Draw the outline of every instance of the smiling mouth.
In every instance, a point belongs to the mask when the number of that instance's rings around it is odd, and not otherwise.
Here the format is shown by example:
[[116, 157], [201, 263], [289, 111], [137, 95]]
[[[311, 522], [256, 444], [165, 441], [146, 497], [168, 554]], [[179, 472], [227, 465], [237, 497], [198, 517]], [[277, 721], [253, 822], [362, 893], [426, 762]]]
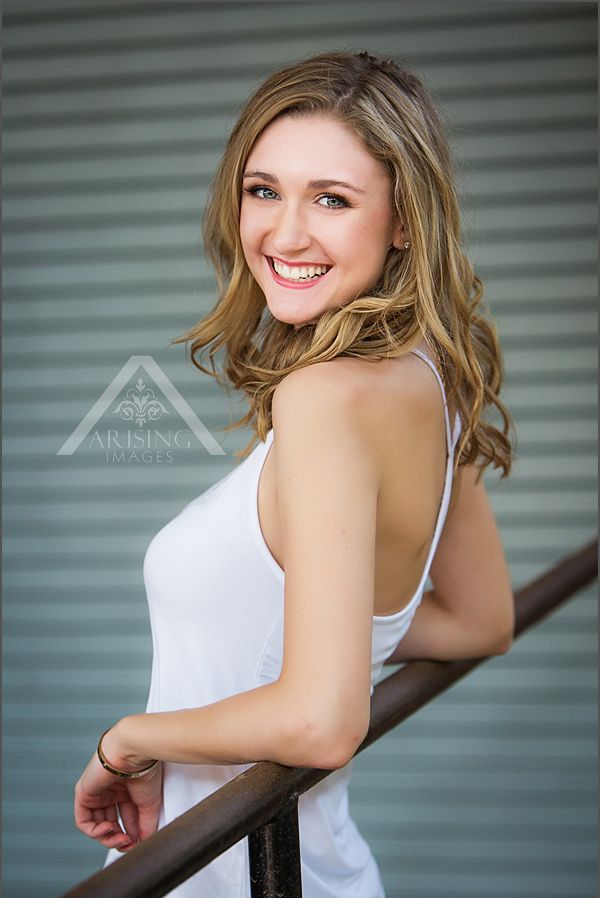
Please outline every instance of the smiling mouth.
[[[286, 278], [281, 274], [277, 272], [274, 266], [274, 262], [273, 257], [267, 256], [268, 263], [275, 278], [289, 285], [297, 285], [301, 286], [308, 285], [312, 285], [321, 280], [327, 275], [333, 266], [328, 267], [324, 273], [318, 275], [316, 274], [311, 277]], [[307, 269], [311, 267], [321, 267], [319, 266], [301, 266]]]

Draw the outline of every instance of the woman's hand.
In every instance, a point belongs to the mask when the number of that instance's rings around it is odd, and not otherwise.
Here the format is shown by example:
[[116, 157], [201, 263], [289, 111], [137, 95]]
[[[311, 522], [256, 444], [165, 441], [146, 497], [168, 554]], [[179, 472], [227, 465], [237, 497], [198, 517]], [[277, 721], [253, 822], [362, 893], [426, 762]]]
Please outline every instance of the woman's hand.
[[[139, 778], [120, 778], [110, 773], [101, 765], [98, 756], [94, 753], [75, 787], [74, 813], [77, 828], [106, 847], [126, 852], [157, 830], [159, 813], [162, 801], [162, 762]], [[128, 769], [119, 765], [115, 754], [110, 755], [107, 741], [103, 739], [103, 748], [110, 762], [120, 769]], [[124, 828], [119, 824], [119, 814]]]

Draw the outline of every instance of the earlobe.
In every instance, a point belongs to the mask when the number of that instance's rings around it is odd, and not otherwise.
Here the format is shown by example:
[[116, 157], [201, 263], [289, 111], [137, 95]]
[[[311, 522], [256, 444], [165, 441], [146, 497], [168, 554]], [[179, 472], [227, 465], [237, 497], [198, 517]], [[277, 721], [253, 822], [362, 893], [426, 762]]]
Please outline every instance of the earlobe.
[[404, 224], [401, 220], [394, 229], [393, 239], [390, 247], [398, 250], [407, 248], [407, 238], [406, 229]]

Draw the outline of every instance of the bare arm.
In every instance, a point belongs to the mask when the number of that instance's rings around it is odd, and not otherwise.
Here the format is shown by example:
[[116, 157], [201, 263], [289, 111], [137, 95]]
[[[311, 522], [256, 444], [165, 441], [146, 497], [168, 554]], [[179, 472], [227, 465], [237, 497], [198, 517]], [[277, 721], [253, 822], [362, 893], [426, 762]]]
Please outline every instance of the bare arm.
[[[275, 469], [286, 566], [284, 596], [282, 672], [277, 680], [201, 707], [134, 715], [123, 718], [103, 736], [102, 747], [109, 764], [121, 771], [141, 771], [152, 759], [187, 764], [240, 764], [269, 760], [292, 766], [335, 769], [346, 765], [366, 735], [370, 720], [371, 649], [374, 590], [376, 517], [379, 476], [369, 442], [369, 430], [361, 425], [357, 412], [362, 396], [355, 394], [353, 384], [327, 363], [316, 363], [286, 376], [275, 390], [272, 409], [276, 438]], [[157, 829], [161, 801], [162, 764], [158, 764], [138, 779], [118, 779], [93, 755], [75, 788], [75, 820], [80, 831], [106, 845], [126, 852]], [[117, 822], [117, 803], [123, 824]]]
[[148, 758], [181, 763], [232, 764], [269, 760], [288, 765], [334, 768], [345, 765], [368, 731], [370, 712], [371, 632], [374, 595], [375, 540], [378, 476], [366, 429], [359, 424], [352, 384], [327, 365], [316, 364], [288, 375], [278, 386], [273, 399], [273, 419], [276, 438], [275, 464], [280, 515], [286, 561], [283, 666], [278, 680], [202, 707], [134, 715], [123, 719], [105, 736], [106, 753], [114, 767], [124, 764], [141, 767]]
[[514, 627], [514, 604], [510, 575], [492, 508], [486, 493], [483, 477], [476, 484], [476, 477], [480, 469], [472, 465], [460, 467], [455, 479], [453, 500], [430, 571], [433, 589], [425, 593], [409, 630], [385, 664], [394, 664], [417, 659], [449, 660], [505, 653], [511, 647]]

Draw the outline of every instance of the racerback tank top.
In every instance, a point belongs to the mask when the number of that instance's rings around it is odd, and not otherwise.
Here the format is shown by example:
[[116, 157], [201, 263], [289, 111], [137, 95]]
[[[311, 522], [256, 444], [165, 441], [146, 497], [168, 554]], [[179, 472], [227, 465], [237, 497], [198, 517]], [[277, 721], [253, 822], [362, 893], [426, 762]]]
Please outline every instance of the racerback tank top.
[[[260, 475], [273, 439], [273, 429], [237, 467], [191, 502], [153, 537], [144, 556], [143, 571], [152, 631], [153, 657], [147, 712], [166, 711], [206, 705], [277, 679], [282, 668], [283, 646], [284, 572], [267, 547], [260, 525], [257, 502]], [[348, 789], [352, 760], [298, 798], [303, 898], [384, 898], [385, 894], [376, 860], [349, 813]], [[406, 633], [418, 607], [445, 520], [451, 493], [454, 452], [461, 425], [457, 412], [452, 432], [443, 383], [434, 363], [423, 351], [414, 350], [433, 371], [442, 390], [447, 442], [447, 460], [445, 481], [431, 546], [418, 588], [407, 605], [395, 614], [373, 617], [371, 694], [383, 664]], [[253, 765], [191, 765], [164, 763], [163, 804], [159, 821], [159, 829]], [[170, 898], [251, 898], [247, 836], [169, 893]], [[105, 866], [122, 856], [113, 848], [107, 854]]]

